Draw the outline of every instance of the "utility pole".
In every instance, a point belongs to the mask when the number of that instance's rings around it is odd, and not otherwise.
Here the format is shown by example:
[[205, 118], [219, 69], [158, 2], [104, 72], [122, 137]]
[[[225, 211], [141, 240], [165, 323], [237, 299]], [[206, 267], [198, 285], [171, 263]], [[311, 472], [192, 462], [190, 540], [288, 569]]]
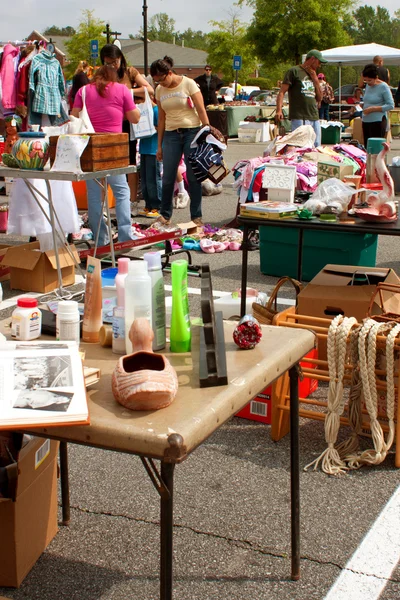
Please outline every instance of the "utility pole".
[[142, 13], [143, 19], [143, 28], [144, 56], [144, 73], [146, 77], [148, 74], [148, 51], [147, 28], [147, 4], [146, 0], [143, 0], [143, 9]]
[[110, 30], [110, 26], [108, 22], [106, 25], [106, 31], [101, 32], [105, 35], [106, 35], [107, 41], [107, 43], [110, 43], [110, 40], [111, 36], [115, 36], [114, 40], [118, 38], [119, 35], [121, 35], [121, 32], [113, 31]]

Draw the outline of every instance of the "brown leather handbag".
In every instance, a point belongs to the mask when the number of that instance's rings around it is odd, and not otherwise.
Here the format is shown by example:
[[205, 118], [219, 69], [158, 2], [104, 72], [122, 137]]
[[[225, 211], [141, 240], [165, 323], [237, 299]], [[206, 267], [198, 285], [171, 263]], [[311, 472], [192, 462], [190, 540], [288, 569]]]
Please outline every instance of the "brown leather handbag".
[[298, 281], [288, 276], [284, 276], [279, 279], [273, 291], [272, 292], [266, 305], [264, 306], [255, 302], [252, 305], [253, 316], [258, 320], [260, 324], [272, 324], [273, 317], [279, 312], [277, 307], [278, 303], [278, 293], [281, 287], [286, 283], [292, 284], [296, 292], [296, 299], [302, 288], [302, 284]]

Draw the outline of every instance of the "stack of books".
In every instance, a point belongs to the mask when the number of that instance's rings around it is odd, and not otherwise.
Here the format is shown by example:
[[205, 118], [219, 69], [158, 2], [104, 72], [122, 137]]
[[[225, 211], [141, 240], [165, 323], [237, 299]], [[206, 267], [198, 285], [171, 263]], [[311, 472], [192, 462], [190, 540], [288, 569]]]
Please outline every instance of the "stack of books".
[[259, 219], [280, 219], [293, 217], [297, 216], [298, 212], [296, 205], [292, 203], [284, 202], [262, 201], [263, 202], [241, 204], [240, 209], [240, 216], [249, 217]]

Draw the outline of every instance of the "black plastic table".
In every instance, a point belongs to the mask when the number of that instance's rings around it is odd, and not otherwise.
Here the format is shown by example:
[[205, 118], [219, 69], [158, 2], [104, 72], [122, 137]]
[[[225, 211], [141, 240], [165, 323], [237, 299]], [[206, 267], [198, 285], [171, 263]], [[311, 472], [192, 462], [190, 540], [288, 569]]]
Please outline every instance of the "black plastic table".
[[[247, 286], [247, 277], [249, 241], [249, 231], [258, 229], [259, 226], [299, 228], [298, 258], [297, 267], [297, 279], [301, 281], [302, 273], [303, 237], [304, 230], [322, 230], [346, 233], [355, 233], [400, 236], [400, 222], [381, 223], [367, 222], [355, 217], [349, 217], [353, 222], [338, 221], [334, 222], [324, 222], [317, 219], [313, 220], [303, 220], [295, 218], [275, 219], [257, 219], [239, 216], [237, 218], [239, 226], [243, 227], [242, 260], [241, 289], [245, 290]], [[241, 300], [241, 316], [244, 316], [246, 309], [246, 295], [242, 293]]]

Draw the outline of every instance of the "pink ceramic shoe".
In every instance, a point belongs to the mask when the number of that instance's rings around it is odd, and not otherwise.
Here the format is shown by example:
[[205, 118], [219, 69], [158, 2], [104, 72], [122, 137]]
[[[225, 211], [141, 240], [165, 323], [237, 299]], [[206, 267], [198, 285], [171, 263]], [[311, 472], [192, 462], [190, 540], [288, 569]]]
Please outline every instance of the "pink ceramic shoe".
[[134, 321], [129, 332], [129, 337], [132, 343], [134, 352], [119, 359], [112, 376], [112, 389], [115, 399], [126, 408], [133, 410], [156, 410], [167, 406], [173, 401], [178, 389], [178, 379], [175, 371], [164, 355], [152, 352], [153, 331], [147, 318], [139, 318]]

